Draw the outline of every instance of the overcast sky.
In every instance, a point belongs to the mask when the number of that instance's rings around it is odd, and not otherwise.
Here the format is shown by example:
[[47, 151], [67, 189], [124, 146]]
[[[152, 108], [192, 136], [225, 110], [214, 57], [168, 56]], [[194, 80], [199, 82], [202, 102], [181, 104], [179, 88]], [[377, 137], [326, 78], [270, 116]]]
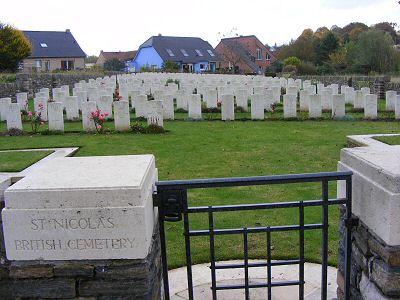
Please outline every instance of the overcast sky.
[[35, 0], [25, 1], [18, 0], [1, 2], [0, 22], [11, 24], [22, 30], [62, 31], [69, 28], [84, 51], [89, 55], [98, 55], [100, 51], [120, 51], [135, 50], [152, 35], [191, 36], [200, 37], [210, 42], [212, 46], [216, 46], [221, 36], [236, 28], [239, 35], [255, 35], [263, 42], [271, 45], [286, 43], [300, 35], [303, 29], [308, 28], [315, 30], [319, 27], [337, 25], [341, 27], [351, 22], [358, 21], [369, 25], [385, 21], [400, 23], [400, 6], [397, 0], [281, 0], [277, 1], [259, 0], [238, 1], [234, 0], [161, 0], [134, 1], [124, 0], [105, 1], [83, 0]]

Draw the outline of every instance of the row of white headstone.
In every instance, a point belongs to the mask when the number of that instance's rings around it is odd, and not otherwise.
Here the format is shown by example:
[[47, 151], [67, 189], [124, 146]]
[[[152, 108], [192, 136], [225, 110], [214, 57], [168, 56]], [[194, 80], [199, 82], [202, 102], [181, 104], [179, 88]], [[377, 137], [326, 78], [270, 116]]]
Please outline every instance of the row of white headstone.
[[[350, 103], [357, 109], [364, 109], [365, 118], [377, 118], [377, 97], [370, 94], [369, 88], [363, 88], [359, 91], [355, 91], [353, 87], [341, 86], [339, 95], [339, 87], [336, 83], [326, 87], [322, 84], [312, 85], [311, 81], [291, 80], [261, 77], [246, 78], [246, 81], [238, 81], [236, 77], [226, 76], [232, 80], [227, 82], [226, 77], [218, 76], [219, 81], [206, 81], [201, 77], [203, 81], [197, 81], [181, 77], [179, 83], [170, 82], [166, 85], [163, 81], [168, 75], [148, 76], [144, 73], [141, 77], [129, 75], [92, 79], [87, 82], [83, 81], [75, 84], [72, 90], [73, 96], [70, 96], [70, 89], [68, 85], [52, 89], [52, 100], [50, 96], [50, 90], [44, 87], [34, 95], [34, 109], [37, 113], [40, 109], [43, 121], [49, 121], [49, 130], [64, 130], [60, 120], [62, 115], [58, 112], [58, 105], [53, 103], [61, 103], [61, 111], [66, 110], [66, 120], [79, 120], [79, 111], [82, 111], [82, 117], [84, 130], [92, 130], [91, 122], [84, 117], [97, 108], [108, 115], [105, 119], [112, 117], [113, 113], [113, 95], [118, 82], [120, 99], [131, 103], [114, 105], [114, 111], [117, 130], [128, 130], [129, 106], [136, 109], [136, 117], [146, 117], [149, 124], [155, 123], [162, 126], [164, 119], [174, 119], [174, 99], [176, 99], [176, 108], [188, 111], [189, 119], [201, 119], [202, 99], [206, 108], [214, 108], [221, 104], [221, 120], [234, 120], [235, 99], [237, 105], [247, 112], [249, 98], [252, 119], [265, 119], [264, 110], [271, 110], [271, 104], [281, 102], [281, 87], [286, 87], [286, 93], [283, 97], [284, 118], [295, 118], [297, 114], [297, 97], [300, 96], [300, 111], [308, 111], [310, 118], [320, 118], [323, 110], [331, 110], [333, 117], [339, 118], [345, 116], [345, 104]], [[11, 98], [2, 98], [0, 102], [0, 120], [7, 120], [7, 114], [11, 114], [9, 124], [13, 126], [19, 125], [18, 117], [14, 117], [17, 107], [9, 108]], [[400, 100], [395, 91], [387, 91], [386, 96], [386, 110], [395, 110], [396, 118], [400, 118]], [[20, 110], [27, 109], [27, 93], [20, 93], [15, 96]], [[156, 101], [148, 101], [148, 95], [152, 95]], [[196, 88], [198, 94], [192, 94]], [[50, 123], [59, 125], [50, 126]], [[86, 104], [90, 102], [95, 104]]]

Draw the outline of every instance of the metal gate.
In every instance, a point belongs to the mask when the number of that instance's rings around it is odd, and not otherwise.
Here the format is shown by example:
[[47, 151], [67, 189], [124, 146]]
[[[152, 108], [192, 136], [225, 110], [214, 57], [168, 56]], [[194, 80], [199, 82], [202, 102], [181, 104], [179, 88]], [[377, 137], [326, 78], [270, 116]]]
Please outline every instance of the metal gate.
[[[191, 236], [209, 236], [210, 255], [211, 287], [213, 299], [217, 299], [217, 290], [244, 289], [246, 299], [250, 298], [250, 289], [257, 288], [268, 288], [268, 299], [272, 299], [273, 287], [298, 285], [299, 291], [299, 299], [304, 299], [304, 230], [322, 230], [322, 276], [321, 299], [327, 299], [328, 236], [328, 206], [346, 204], [346, 223], [345, 283], [345, 299], [350, 299], [350, 267], [351, 245], [351, 228], [356, 225], [357, 220], [352, 218], [351, 197], [352, 183], [351, 178], [352, 172], [330, 172], [323, 173], [284, 175], [194, 180], [160, 181], [156, 183], [157, 192], [153, 195], [155, 206], [159, 207], [159, 224], [163, 269], [164, 296], [166, 300], [170, 299], [168, 275], [164, 222], [175, 222], [183, 220], [186, 255], [187, 276], [189, 299], [193, 299], [192, 261], [191, 248]], [[206, 206], [196, 207], [189, 207], [187, 193], [189, 189], [244, 186], [302, 183], [310, 182], [321, 182], [321, 199], [315, 200], [254, 204]], [[286, 208], [298, 208], [299, 218], [299, 224], [280, 226], [221, 229], [214, 228], [214, 213], [218, 212], [281, 209]], [[243, 235], [243, 263], [219, 265], [216, 261], [214, 243], [216, 236], [235, 234]], [[299, 231], [299, 244], [298, 259], [273, 261], [271, 255], [271, 232]], [[265, 262], [249, 263], [248, 254], [248, 237], [249, 233], [265, 233], [267, 242], [267, 258]], [[216, 269], [233, 269], [235, 268], [243, 268], [245, 277], [244, 284], [217, 285]], [[271, 270], [274, 266], [299, 264], [298, 280], [273, 282], [271, 274]], [[346, 192], [345, 198], [328, 199], [328, 182], [345, 180]], [[200, 230], [190, 230], [189, 214], [208, 213], [208, 229]], [[322, 207], [322, 222], [318, 224], [306, 224], [304, 217], [304, 207]], [[263, 283], [249, 283], [249, 269], [254, 267], [267, 267], [267, 281]]]

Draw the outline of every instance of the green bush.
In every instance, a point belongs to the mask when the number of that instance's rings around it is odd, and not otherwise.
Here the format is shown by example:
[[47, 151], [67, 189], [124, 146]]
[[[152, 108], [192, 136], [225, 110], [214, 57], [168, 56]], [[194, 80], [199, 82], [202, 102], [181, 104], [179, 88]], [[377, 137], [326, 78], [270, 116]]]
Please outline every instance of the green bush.
[[317, 70], [313, 63], [308, 62], [304, 62], [304, 60], [297, 68], [297, 73], [300, 75], [313, 75], [317, 73]]
[[301, 60], [298, 58], [294, 56], [291, 56], [289, 57], [285, 59], [284, 58], [283, 64], [285, 67], [288, 66], [293, 66], [297, 67], [301, 65]]
[[141, 133], [145, 133], [146, 131], [146, 127], [142, 124], [138, 122], [135, 122], [135, 123], [131, 125], [131, 131], [132, 129], [133, 133], [137, 133], [137, 134]]

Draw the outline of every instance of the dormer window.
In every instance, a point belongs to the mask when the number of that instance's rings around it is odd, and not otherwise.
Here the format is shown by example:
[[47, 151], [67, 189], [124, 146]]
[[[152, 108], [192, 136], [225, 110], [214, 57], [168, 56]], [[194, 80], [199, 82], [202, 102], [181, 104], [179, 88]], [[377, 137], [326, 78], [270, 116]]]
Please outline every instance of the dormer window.
[[171, 55], [171, 57], [175, 56], [171, 49], [166, 49], [166, 50], [170, 57]]
[[186, 57], [188, 57], [189, 56], [185, 49], [180, 49], [181, 53]]
[[198, 56], [202, 57], [203, 55], [201, 51], [197, 49], [195, 49], [195, 51], [198, 55]]
[[207, 51], [211, 57], [214, 57], [215, 55], [212, 51], [208, 49]]
[[266, 60], [271, 60], [271, 58], [268, 52], [266, 55]]
[[43, 48], [47, 48], [48, 47], [46, 43], [40, 43], [40, 46]]

